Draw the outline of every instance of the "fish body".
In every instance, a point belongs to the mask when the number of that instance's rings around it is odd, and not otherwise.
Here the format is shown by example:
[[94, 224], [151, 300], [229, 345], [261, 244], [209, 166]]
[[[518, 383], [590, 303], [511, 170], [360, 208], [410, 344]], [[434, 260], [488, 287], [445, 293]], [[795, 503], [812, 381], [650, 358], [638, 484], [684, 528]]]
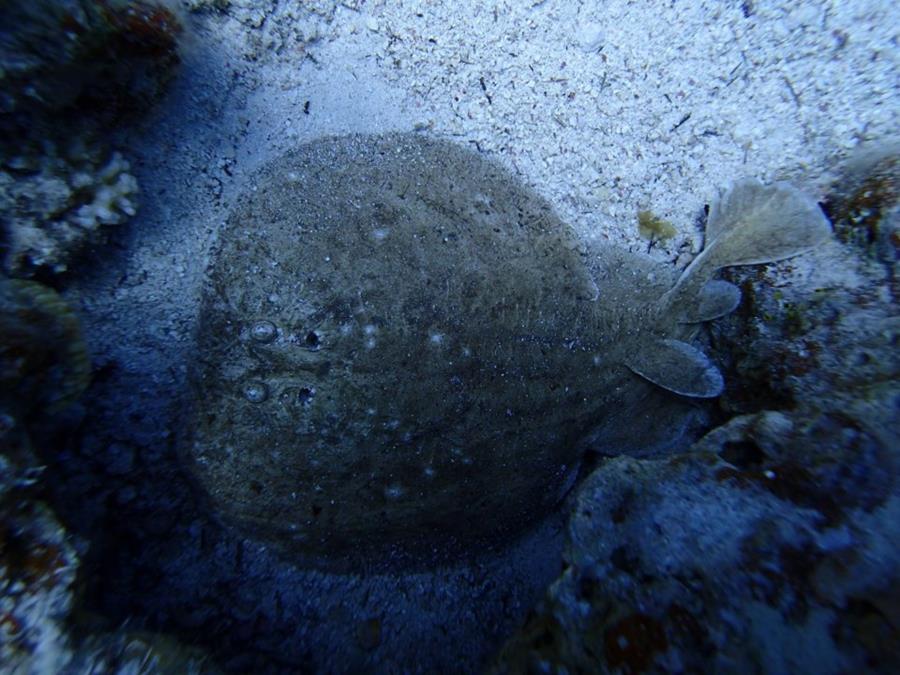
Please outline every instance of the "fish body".
[[[313, 561], [489, 546], [508, 540], [552, 510], [577, 475], [583, 439], [613, 415], [628, 419], [621, 407], [654, 385], [667, 386], [656, 361], [638, 350], [663, 349], [663, 356], [719, 376], [706, 357], [685, 342], [696, 328], [680, 321], [670, 294], [678, 282], [672, 269], [623, 251], [590, 252], [550, 206], [501, 166], [460, 145], [415, 134], [326, 138], [303, 146], [262, 168], [240, 199], [217, 241], [203, 293], [191, 377], [194, 401], [182, 443], [182, 455], [209, 505], [225, 522], [295, 558]], [[681, 394], [711, 396], [721, 390], [721, 376], [715, 382], [681, 386]]]

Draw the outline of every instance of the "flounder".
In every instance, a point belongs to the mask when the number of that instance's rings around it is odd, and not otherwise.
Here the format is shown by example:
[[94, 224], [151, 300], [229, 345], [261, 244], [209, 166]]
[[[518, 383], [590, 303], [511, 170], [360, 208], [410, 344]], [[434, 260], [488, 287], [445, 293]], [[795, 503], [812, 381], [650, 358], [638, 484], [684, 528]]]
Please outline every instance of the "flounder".
[[241, 532], [298, 560], [331, 561], [400, 552], [413, 556], [434, 550], [464, 550], [506, 541], [552, 510], [576, 476], [583, 440], [614, 413], [627, 419], [625, 405], [653, 383], [684, 396], [713, 397], [723, 390], [719, 370], [690, 342], [698, 324], [732, 311], [741, 297], [736, 286], [710, 278], [721, 266], [778, 260], [812, 248], [831, 231], [817, 204], [787, 185], [764, 187], [752, 180], [740, 183], [710, 212], [706, 248], [677, 280], [672, 268], [617, 249], [591, 252], [549, 206], [500, 165], [451, 142], [414, 134], [331, 137], [304, 145], [260, 169], [219, 235], [203, 292], [191, 379], [194, 401], [181, 450], [190, 470], [214, 512]]

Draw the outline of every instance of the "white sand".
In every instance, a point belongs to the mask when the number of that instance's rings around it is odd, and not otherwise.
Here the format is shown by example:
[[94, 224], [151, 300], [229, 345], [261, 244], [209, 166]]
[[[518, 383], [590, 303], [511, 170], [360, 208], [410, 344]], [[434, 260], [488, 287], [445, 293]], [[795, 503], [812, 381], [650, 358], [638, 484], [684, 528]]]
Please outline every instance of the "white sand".
[[[239, 159], [243, 169], [298, 142], [329, 133], [422, 128], [472, 144], [512, 166], [557, 207], [564, 218], [584, 234], [626, 241], [633, 239], [635, 210], [646, 207], [673, 221], [696, 247], [693, 220], [717, 189], [742, 176], [794, 180], [819, 197], [833, 178], [836, 165], [863, 139], [878, 139], [897, 134], [900, 8], [883, 0], [840, 2], [611, 2], [308, 2], [320, 11], [289, 9], [299, 3], [242, 3], [252, 7], [275, 5], [269, 10], [244, 10], [232, 2], [234, 19], [207, 21], [223, 53], [236, 52], [234, 67], [241, 80], [253, 82], [245, 113], [249, 122]], [[262, 13], [260, 29], [248, 18]]]

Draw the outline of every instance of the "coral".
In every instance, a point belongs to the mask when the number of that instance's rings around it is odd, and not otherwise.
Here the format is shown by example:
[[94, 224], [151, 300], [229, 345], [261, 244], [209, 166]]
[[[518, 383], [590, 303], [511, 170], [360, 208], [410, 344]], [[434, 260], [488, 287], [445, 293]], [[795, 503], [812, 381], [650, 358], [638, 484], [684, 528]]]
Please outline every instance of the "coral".
[[115, 122], [124, 114], [144, 110], [158, 99], [179, 60], [177, 46], [180, 24], [170, 10], [154, 2], [114, 0], [16, 0], [3, 3], [0, 13], [0, 64], [4, 93], [0, 102], [0, 129], [31, 134], [37, 126], [40, 135], [47, 132], [45, 126], [64, 114], [89, 115], [97, 126]]
[[44, 144], [43, 155], [19, 156], [7, 160], [0, 172], [0, 213], [4, 213], [3, 254], [3, 268], [8, 274], [20, 277], [31, 276], [39, 272], [59, 273], [64, 271], [85, 247], [102, 242], [108, 226], [119, 224], [136, 213], [137, 180], [129, 173], [129, 165], [118, 152], [105, 156], [99, 150], [77, 143], [60, 153], [54, 145]]
[[0, 279], [0, 386], [0, 411], [24, 420], [35, 414], [52, 413], [70, 403], [82, 393], [87, 384], [90, 371], [90, 365], [77, 318], [56, 292], [35, 282], [19, 280]]
[[33, 485], [42, 471], [32, 447], [31, 429], [48, 427], [52, 417], [77, 399], [87, 386], [90, 372], [90, 364], [77, 317], [56, 292], [36, 282], [0, 277], [0, 453], [0, 502], [6, 495]]
[[841, 241], [854, 245], [882, 263], [889, 274], [889, 287], [896, 302], [900, 300], [900, 277], [896, 268], [900, 262], [900, 142], [879, 144], [877, 149], [867, 146], [859, 149], [834, 186], [825, 204], [825, 208], [835, 225], [835, 233]]
[[0, 100], [0, 214], [3, 224], [0, 243], [5, 273], [22, 277], [63, 273], [85, 245], [103, 240], [105, 227], [120, 223], [135, 214], [137, 185], [124, 158], [88, 139], [107, 135], [110, 128], [146, 109], [159, 99], [179, 60], [176, 43], [181, 27], [169, 9], [151, 2], [125, 2], [121, 0], [40, 0], [36, 2], [17, 0], [0, 6], [0, 81], [3, 85]]

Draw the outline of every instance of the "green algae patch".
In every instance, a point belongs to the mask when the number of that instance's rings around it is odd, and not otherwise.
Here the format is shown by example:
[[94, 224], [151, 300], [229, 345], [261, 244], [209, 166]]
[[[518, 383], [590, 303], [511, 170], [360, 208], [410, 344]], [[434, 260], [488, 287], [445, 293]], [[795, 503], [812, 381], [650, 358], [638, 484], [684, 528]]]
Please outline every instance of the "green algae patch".
[[677, 229], [668, 221], [662, 219], [655, 215], [650, 210], [642, 210], [638, 212], [638, 226], [639, 234], [644, 238], [653, 242], [662, 240], [663, 241], [670, 239], [677, 234]]

